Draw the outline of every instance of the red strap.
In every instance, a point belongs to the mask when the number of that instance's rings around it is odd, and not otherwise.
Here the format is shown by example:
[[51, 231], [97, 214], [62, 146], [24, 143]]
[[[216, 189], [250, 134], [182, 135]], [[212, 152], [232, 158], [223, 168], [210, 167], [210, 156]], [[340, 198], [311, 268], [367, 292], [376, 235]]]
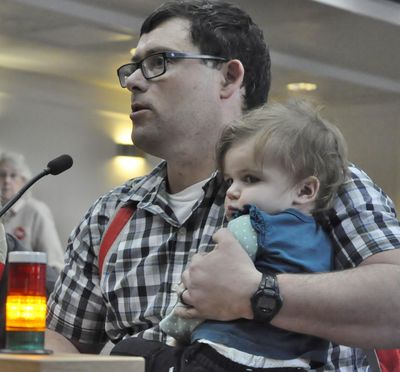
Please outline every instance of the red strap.
[[105, 258], [110, 248], [118, 235], [136, 210], [136, 206], [133, 204], [127, 204], [119, 209], [113, 218], [106, 231], [100, 245], [99, 256], [98, 256], [100, 276], [101, 277], [104, 261]]
[[1, 262], [0, 263], [0, 282], [1, 280], [3, 275], [4, 267], [5, 269], [5, 264]]
[[378, 349], [380, 350], [376, 350], [376, 351], [382, 372], [389, 372], [400, 371], [400, 349]]

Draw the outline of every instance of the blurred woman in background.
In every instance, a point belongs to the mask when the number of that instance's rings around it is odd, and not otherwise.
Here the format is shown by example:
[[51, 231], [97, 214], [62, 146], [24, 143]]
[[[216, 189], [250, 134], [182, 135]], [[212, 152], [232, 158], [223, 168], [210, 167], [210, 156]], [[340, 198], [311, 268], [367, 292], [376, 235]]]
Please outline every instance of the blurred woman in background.
[[[28, 250], [47, 252], [48, 265], [61, 269], [63, 265], [63, 258], [64, 250], [62, 246], [57, 232], [52, 214], [47, 205], [31, 196], [29, 190], [20, 200], [13, 205], [1, 219], [7, 233], [14, 235], [22, 244]], [[26, 163], [23, 155], [17, 153], [5, 152], [0, 155], [0, 186], [1, 204], [5, 205], [24, 185], [31, 177], [30, 169]]]

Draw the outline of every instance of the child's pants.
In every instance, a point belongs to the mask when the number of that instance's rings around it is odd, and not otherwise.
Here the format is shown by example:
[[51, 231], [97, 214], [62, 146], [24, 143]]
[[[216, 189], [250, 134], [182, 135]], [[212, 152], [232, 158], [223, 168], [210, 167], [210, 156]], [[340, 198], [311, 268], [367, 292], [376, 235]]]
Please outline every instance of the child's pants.
[[157, 341], [153, 341], [132, 337], [119, 342], [111, 351], [111, 355], [119, 355], [140, 356], [145, 358], [146, 362], [146, 372], [265, 372], [306, 372], [301, 368], [288, 367], [278, 368], [257, 368], [249, 367], [236, 363], [221, 355], [208, 345], [200, 343], [195, 343], [189, 346], [177, 347], [169, 346]]

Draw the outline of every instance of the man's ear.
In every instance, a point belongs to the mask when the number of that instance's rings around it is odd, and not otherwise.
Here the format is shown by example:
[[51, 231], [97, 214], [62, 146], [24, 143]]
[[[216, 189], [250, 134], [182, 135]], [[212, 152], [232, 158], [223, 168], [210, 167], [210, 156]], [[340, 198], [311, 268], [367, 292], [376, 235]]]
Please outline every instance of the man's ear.
[[228, 98], [241, 89], [244, 76], [244, 68], [241, 62], [237, 59], [233, 59], [224, 64], [222, 70], [223, 75], [220, 94], [221, 98]]
[[303, 180], [298, 183], [296, 187], [296, 191], [295, 204], [304, 204], [314, 202], [317, 196], [320, 187], [320, 183], [317, 177], [313, 176], [309, 176]]

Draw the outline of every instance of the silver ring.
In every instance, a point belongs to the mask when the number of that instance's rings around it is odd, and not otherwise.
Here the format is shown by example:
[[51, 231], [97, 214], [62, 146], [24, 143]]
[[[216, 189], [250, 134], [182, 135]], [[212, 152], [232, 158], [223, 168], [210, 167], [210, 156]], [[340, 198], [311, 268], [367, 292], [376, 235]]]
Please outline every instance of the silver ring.
[[181, 303], [187, 306], [191, 306], [189, 304], [185, 303], [185, 301], [183, 299], [183, 295], [186, 290], [187, 292], [187, 288], [183, 288], [185, 289], [180, 293], [179, 298]]

